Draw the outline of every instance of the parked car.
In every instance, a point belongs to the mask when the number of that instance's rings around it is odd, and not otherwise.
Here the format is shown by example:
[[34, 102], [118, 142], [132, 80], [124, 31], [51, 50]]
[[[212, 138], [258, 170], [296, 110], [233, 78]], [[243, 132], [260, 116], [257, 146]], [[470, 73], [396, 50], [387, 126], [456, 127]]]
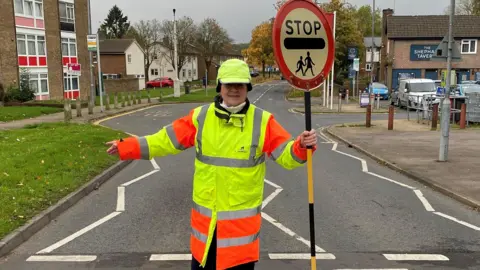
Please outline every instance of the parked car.
[[257, 71], [251, 71], [250, 73], [251, 77], [255, 77], [259, 76], [259, 72]]
[[434, 81], [430, 79], [406, 79], [400, 81], [396, 95], [396, 99], [392, 102], [397, 106], [401, 107], [405, 107], [408, 105], [411, 107], [417, 106], [417, 105], [422, 103], [424, 95], [432, 95], [431, 99], [432, 103], [437, 103], [441, 100], [434, 96], [437, 92], [436, 86]]
[[480, 93], [480, 85], [475, 83], [476, 84], [463, 84], [457, 85], [457, 90], [458, 95], [463, 96], [468, 93]]
[[174, 83], [172, 79], [168, 77], [162, 77], [152, 80], [148, 81], [146, 84], [146, 88], [154, 88], [159, 87], [157, 88], [166, 87], [173, 87]]
[[389, 93], [388, 88], [386, 85], [376, 82], [375, 81], [372, 85], [374, 86], [369, 86], [369, 93], [373, 93], [375, 96], [380, 95], [380, 99], [384, 100], [388, 100], [389, 98]]

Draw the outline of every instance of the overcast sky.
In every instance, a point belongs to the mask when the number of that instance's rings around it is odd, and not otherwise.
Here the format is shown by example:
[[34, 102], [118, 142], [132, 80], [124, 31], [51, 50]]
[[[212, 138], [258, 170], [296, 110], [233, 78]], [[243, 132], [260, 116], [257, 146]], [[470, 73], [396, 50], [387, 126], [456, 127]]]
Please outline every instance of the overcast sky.
[[[277, 0], [91, 0], [92, 10], [92, 18], [93, 30], [97, 29], [100, 24], [105, 19], [110, 8], [115, 4], [120, 7], [125, 15], [127, 15], [132, 23], [142, 19], [146, 20], [155, 18], [161, 21], [165, 19], [173, 19], [173, 8], [177, 10], [177, 16], [188, 16], [192, 17], [194, 21], [199, 22], [208, 17], [212, 17], [218, 20], [221, 25], [227, 30], [236, 43], [250, 41], [252, 29], [261, 22], [267, 19], [275, 16], [274, 4]], [[382, 9], [387, 8], [394, 8], [395, 1], [395, 15], [427, 15], [442, 14], [450, 1], [445, 0], [375, 0], [377, 6]], [[367, 4], [371, 5], [373, 0], [345, 0], [354, 5], [359, 6]], [[324, 0], [319, 0], [319, 2], [327, 2]]]

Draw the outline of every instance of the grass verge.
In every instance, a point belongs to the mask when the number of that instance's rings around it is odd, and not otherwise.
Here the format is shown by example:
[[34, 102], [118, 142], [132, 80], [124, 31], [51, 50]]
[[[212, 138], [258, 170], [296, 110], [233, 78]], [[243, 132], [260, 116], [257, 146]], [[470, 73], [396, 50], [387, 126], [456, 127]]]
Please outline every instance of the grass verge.
[[177, 98], [173, 97], [164, 98], [163, 101], [164, 102], [212, 102], [214, 101], [214, 97], [217, 95], [216, 90], [215, 88], [207, 88], [207, 95], [204, 90], [200, 91], [192, 92], [189, 93], [191, 94], [184, 94]]
[[47, 123], [49, 124], [32, 125], [26, 128], [0, 132], [0, 149], [5, 150], [0, 152], [0, 200], [0, 239], [24, 224], [35, 215], [49, 207], [93, 178], [104, 170], [117, 162], [118, 158], [107, 155], [105, 142], [122, 137], [129, 136], [124, 133], [93, 125], [81, 124]]
[[30, 106], [8, 106], [6, 107], [0, 107], [0, 122], [8, 122], [18, 120], [31, 118], [36, 117], [43, 115], [55, 113], [63, 111], [63, 108], [59, 108], [35, 106], [34, 107]]

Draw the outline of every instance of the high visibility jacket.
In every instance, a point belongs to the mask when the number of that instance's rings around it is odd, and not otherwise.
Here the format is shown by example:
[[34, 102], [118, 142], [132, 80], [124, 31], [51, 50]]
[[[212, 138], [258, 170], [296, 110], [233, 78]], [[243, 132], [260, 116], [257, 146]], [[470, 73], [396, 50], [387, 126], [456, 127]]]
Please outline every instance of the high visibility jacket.
[[148, 159], [176, 154], [190, 147], [195, 147], [196, 153], [193, 187], [193, 204], [191, 212], [191, 230], [190, 244], [192, 255], [204, 267], [215, 227], [217, 231], [217, 269], [226, 269], [242, 264], [259, 260], [259, 236], [261, 224], [261, 212], [265, 171], [265, 155], [269, 156], [284, 168], [293, 169], [302, 166], [306, 161], [306, 148], [301, 148], [299, 138], [292, 140], [288, 132], [274, 119], [273, 115], [247, 102], [243, 110], [235, 114], [231, 114], [221, 107], [218, 102], [194, 108], [186, 117], [178, 119], [155, 134], [137, 138], [131, 137], [118, 144], [119, 155], [122, 160], [131, 159]]

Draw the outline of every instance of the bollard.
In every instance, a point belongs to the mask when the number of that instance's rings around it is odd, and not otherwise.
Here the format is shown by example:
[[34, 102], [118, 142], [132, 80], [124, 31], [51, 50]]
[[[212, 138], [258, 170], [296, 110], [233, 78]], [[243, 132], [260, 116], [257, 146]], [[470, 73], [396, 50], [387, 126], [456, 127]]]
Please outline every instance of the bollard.
[[338, 102], [338, 112], [341, 112], [342, 100], [342, 95], [340, 92]]
[[372, 105], [370, 104], [368, 105], [367, 106], [366, 121], [366, 127], [369, 128], [371, 127], [371, 117]]
[[76, 109], [77, 115], [75, 116], [79, 117], [82, 117], [82, 111], [81, 100], [82, 99], [78, 98], [76, 100]]
[[389, 107], [388, 124], [388, 130], [393, 130], [394, 118], [394, 112], [395, 110], [393, 105], [390, 105]]
[[132, 96], [133, 105], [136, 105], [137, 103], [137, 99], [136, 95], [137, 97], [137, 92], [133, 92], [131, 98]]
[[127, 100], [127, 104], [128, 106], [132, 106], [130, 93], [128, 91], [126, 95]]
[[120, 97], [122, 101], [122, 103], [121, 107], [123, 108], [127, 105], [126, 104], [125, 102], [126, 102], [125, 98], [126, 98], [124, 94], [120, 93]]
[[377, 102], [376, 107], [378, 111], [380, 108], [380, 96], [381, 95], [377, 94]]
[[64, 100], [64, 120], [65, 122], [69, 122], [72, 118], [71, 106], [71, 102], [68, 98]]
[[106, 109], [107, 111], [111, 109], [110, 106], [110, 96], [109, 94], [105, 94], [105, 101], [106, 105], [105, 103]]
[[347, 88], [346, 93], [346, 104], [349, 104], [349, 91]]
[[147, 102], [150, 103], [151, 103], [151, 100], [150, 89], [147, 89]]
[[94, 101], [92, 101], [92, 98], [89, 98], [88, 101], [88, 114], [91, 115], [93, 114], [94, 106]]
[[141, 102], [142, 96], [142, 94], [140, 90], [139, 89], [137, 96], [137, 100], [138, 98], [137, 103], [139, 104], [143, 103]]
[[438, 118], [439, 106], [438, 102], [437, 104], [434, 104], [432, 110], [432, 121], [431, 130], [437, 130]]
[[118, 106], [118, 92], [115, 92], [114, 95], [114, 108], [116, 109], [120, 108]]
[[464, 102], [462, 105], [461, 103], [461, 107], [460, 122], [460, 129], [465, 129], [466, 119], [466, 105]]

